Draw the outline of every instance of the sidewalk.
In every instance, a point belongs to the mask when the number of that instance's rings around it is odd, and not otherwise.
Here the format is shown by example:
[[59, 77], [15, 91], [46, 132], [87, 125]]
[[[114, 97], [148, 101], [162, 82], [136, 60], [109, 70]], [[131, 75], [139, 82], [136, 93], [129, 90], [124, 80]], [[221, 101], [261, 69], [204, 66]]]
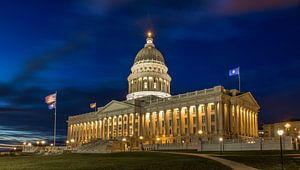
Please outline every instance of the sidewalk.
[[251, 167], [244, 164], [240, 163], [225, 159], [217, 157], [214, 157], [207, 154], [200, 154], [190, 153], [174, 152], [161, 152], [163, 153], [178, 154], [183, 155], [187, 155], [200, 157], [213, 160], [218, 162], [222, 164], [235, 170], [258, 170], [255, 168]]

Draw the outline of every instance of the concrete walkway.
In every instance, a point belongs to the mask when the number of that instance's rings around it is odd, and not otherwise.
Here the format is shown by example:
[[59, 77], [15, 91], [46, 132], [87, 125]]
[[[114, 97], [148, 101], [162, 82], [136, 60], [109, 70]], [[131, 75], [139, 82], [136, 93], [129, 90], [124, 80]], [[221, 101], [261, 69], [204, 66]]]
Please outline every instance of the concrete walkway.
[[251, 167], [244, 164], [229, 160], [217, 157], [214, 157], [207, 154], [202, 154], [190, 153], [174, 152], [161, 152], [163, 153], [178, 154], [183, 155], [187, 155], [200, 157], [213, 160], [218, 162], [222, 164], [235, 170], [258, 170], [255, 168]]

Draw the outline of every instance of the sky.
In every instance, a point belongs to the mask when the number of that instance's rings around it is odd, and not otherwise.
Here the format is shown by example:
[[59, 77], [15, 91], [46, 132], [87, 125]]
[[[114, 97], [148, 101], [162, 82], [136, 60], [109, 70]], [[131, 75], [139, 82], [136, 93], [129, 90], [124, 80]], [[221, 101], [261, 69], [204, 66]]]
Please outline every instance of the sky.
[[58, 140], [62, 142], [66, 139], [67, 123], [68, 116], [92, 111], [88, 105], [95, 101], [98, 106], [102, 106], [113, 100], [125, 100], [127, 92], [127, 79], [136, 54], [145, 45], [146, 31], [152, 31], [154, 35], [154, 43], [164, 56], [172, 78], [171, 87], [171, 95], [209, 88], [220, 85], [228, 89], [238, 88], [238, 77], [228, 77], [228, 70], [240, 66], [241, 78], [241, 88], [243, 92], [250, 91], [261, 106], [259, 117], [259, 124], [276, 122], [293, 118], [299, 118], [300, 84], [300, 0], [221, 0], [186, 1], [174, 0], [155, 1], [131, 0], [67, 0], [21, 1], [13, 0], [0, 2], [0, 143], [17, 143], [42, 139], [51, 142], [54, 115], [44, 102], [44, 97], [57, 91], [57, 130]]

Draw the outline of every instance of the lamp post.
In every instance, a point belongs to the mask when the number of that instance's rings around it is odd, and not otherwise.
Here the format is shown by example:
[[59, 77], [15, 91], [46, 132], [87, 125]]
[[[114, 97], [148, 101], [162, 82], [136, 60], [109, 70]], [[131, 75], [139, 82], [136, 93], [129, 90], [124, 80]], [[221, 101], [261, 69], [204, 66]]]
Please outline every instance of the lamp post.
[[223, 149], [222, 145], [223, 147], [223, 138], [221, 137], [219, 138], [220, 146], [220, 156], [222, 153]]
[[139, 136], [141, 148], [142, 151], [143, 149], [143, 141], [144, 137], [143, 136]]
[[262, 130], [260, 133], [259, 131], [260, 143], [260, 149], [262, 152], [262, 146], [264, 133]]
[[297, 147], [295, 147], [299, 149], [297, 150], [300, 150], [300, 145], [299, 147], [300, 141], [300, 135], [298, 135], [297, 138]]
[[202, 151], [202, 136], [201, 136], [203, 133], [203, 131], [201, 130], [198, 131], [199, 137], [200, 147], [200, 151]]
[[157, 151], [158, 149], [160, 140], [162, 140], [158, 137], [156, 138], [157, 142]]
[[283, 130], [278, 130], [277, 132], [280, 138], [280, 149], [281, 153], [280, 151], [281, 157], [281, 162], [282, 170], [284, 169], [283, 161], [283, 157], [282, 144], [282, 136], [284, 132]]
[[124, 142], [124, 153], [126, 150], [127, 145], [126, 142], [126, 138], [122, 138], [122, 142]]

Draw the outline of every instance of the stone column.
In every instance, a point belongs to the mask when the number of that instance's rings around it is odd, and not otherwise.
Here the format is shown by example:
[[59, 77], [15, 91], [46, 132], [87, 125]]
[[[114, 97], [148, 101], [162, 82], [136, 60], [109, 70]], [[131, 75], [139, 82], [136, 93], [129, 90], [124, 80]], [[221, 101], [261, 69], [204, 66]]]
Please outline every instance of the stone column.
[[144, 113], [143, 118], [143, 135], [144, 137], [148, 136], [147, 131], [147, 113]]
[[171, 122], [172, 122], [171, 126], [172, 132], [172, 136], [175, 136], [175, 120], [176, 122], [175, 118], [174, 109], [171, 109], [170, 114]]
[[258, 112], [255, 112], [255, 135], [258, 136]]
[[130, 113], [127, 114], [127, 117], [126, 121], [127, 119], [126, 132], [127, 136], [130, 136], [129, 131], [129, 125]]
[[205, 118], [205, 122], [206, 130], [206, 134], [209, 134], [209, 130], [208, 123], [209, 125], [208, 120], [208, 112], [207, 103], [204, 104]]
[[169, 121], [167, 119], [167, 113], [169, 113], [169, 115], [171, 114], [167, 111], [169, 110], [164, 110], [164, 132], [165, 130], [164, 134], [166, 137], [169, 133]]
[[196, 121], [196, 134], [198, 134], [199, 129], [200, 131], [199, 124], [199, 108], [198, 107], [200, 106], [196, 105], [195, 107]]
[[150, 135], [153, 136], [154, 135], [153, 131], [154, 133], [153, 119], [152, 121], [153, 115], [153, 114], [151, 111], [149, 114], [149, 123], [150, 121], [149, 126], [150, 124], [149, 129]]
[[234, 129], [235, 135], [238, 135], [239, 134], [238, 129], [239, 128], [238, 125], [238, 119], [237, 106], [235, 105], [233, 105], [234, 115]]
[[219, 134], [219, 124], [218, 126], [219, 118], [219, 114], [220, 110], [217, 102], [214, 102], [215, 110], [215, 134]]
[[178, 111], [179, 119], [179, 123], [178, 121], [179, 125], [176, 125], [180, 127], [178, 128], [179, 130], [179, 135], [182, 136], [183, 135], [182, 130], [182, 119], [181, 121], [182, 113], [182, 108], [179, 108]]
[[[157, 119], [158, 131], [157, 135], [160, 136], [161, 134], [161, 114], [160, 113], [162, 112], [158, 111], [156, 115], [157, 115]], [[163, 84], [163, 81], [162, 82]]]
[[131, 123], [132, 129], [132, 133], [131, 131], [132, 135], [132, 136], [136, 136], [135, 129], [136, 131], [136, 124], [135, 120], [136, 116], [136, 113], [133, 113], [132, 116], [132, 125]]
[[187, 106], [185, 110], [185, 112], [187, 115], [187, 134], [185, 135], [190, 135], [190, 129], [191, 125], [190, 118], [190, 106]]
[[219, 117], [218, 115], [219, 119], [219, 124], [218, 122], [219, 126], [219, 131], [220, 135], [223, 135], [224, 129], [224, 122], [223, 124], [224, 120], [224, 106], [222, 101], [220, 101], [219, 104]]

